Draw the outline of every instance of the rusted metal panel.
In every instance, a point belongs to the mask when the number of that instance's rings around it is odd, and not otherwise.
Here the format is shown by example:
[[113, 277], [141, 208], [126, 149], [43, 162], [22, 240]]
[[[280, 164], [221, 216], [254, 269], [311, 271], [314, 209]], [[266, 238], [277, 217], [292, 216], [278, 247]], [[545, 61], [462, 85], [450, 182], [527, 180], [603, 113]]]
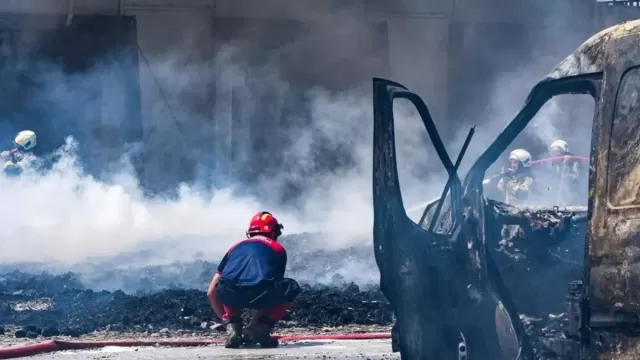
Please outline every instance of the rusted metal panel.
[[558, 79], [564, 77], [573, 76], [604, 71], [609, 55], [607, 48], [612, 40], [620, 39], [629, 35], [636, 34], [640, 31], [640, 21], [636, 20], [611, 27], [603, 30], [592, 36], [582, 44], [570, 55], [559, 64], [547, 75], [547, 79]]
[[607, 312], [617, 309], [624, 309], [636, 312], [640, 309], [640, 287], [633, 287], [634, 281], [630, 276], [639, 260], [635, 239], [640, 229], [638, 202], [634, 197], [640, 184], [640, 164], [632, 162], [638, 157], [630, 153], [637, 151], [637, 134], [640, 117], [640, 108], [637, 104], [640, 87], [632, 82], [638, 70], [632, 70], [626, 74], [621, 83], [619, 79], [640, 53], [636, 49], [640, 35], [636, 32], [610, 40], [605, 50], [612, 59], [606, 66], [606, 80], [603, 97], [595, 126], [597, 151], [594, 155], [595, 180], [590, 189], [593, 202], [592, 215], [590, 221], [589, 257], [591, 269], [591, 281], [594, 293], [593, 310]]
[[638, 146], [640, 129], [640, 70], [634, 67], [640, 65], [640, 21], [631, 21], [599, 32], [586, 41], [572, 54], [563, 61], [548, 75], [547, 80], [598, 73], [604, 74], [599, 92], [593, 128], [589, 197], [588, 238], [585, 272], [585, 279], [588, 285], [585, 306], [581, 309], [588, 315], [580, 329], [584, 350], [580, 358], [617, 359], [637, 359], [639, 339], [634, 333], [640, 325], [640, 246], [638, 239], [640, 232], [640, 170]]

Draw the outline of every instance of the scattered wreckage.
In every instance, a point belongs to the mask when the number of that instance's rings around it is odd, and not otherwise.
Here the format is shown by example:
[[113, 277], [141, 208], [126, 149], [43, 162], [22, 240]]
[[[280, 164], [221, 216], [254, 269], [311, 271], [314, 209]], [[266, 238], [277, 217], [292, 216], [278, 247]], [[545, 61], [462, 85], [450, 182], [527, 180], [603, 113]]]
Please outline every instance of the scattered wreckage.
[[[550, 344], [556, 351], [551, 357], [562, 359], [638, 359], [640, 355], [640, 189], [640, 19], [620, 24], [602, 31], [589, 39], [534, 86], [521, 110], [473, 165], [462, 182], [456, 170], [473, 133], [473, 128], [455, 164], [449, 157], [426, 105], [419, 96], [397, 83], [374, 78], [374, 145], [373, 168], [374, 216], [374, 246], [376, 262], [381, 274], [381, 289], [390, 302], [397, 318], [393, 331], [394, 350], [400, 352], [403, 359], [533, 359], [543, 357], [534, 351], [535, 335], [528, 335], [521, 315], [525, 306], [555, 306], [561, 303], [546, 298], [566, 299], [567, 325]], [[561, 94], [587, 94], [595, 99], [589, 174], [588, 207], [523, 209], [488, 199], [484, 194], [483, 181], [486, 172], [547, 101]], [[401, 197], [396, 160], [393, 107], [393, 101], [400, 98], [412, 101], [420, 114], [436, 153], [450, 176], [440, 199], [427, 206], [418, 225], [408, 217]], [[510, 251], [509, 242], [518, 242], [519, 253]], [[517, 231], [503, 231], [512, 227]]]

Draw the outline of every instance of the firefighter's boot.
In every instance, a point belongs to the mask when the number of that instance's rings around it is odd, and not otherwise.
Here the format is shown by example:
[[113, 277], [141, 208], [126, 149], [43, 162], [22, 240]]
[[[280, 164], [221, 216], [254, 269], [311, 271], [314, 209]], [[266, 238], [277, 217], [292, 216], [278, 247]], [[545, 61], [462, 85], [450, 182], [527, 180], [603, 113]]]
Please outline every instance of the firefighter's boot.
[[238, 348], [242, 345], [243, 341], [243, 326], [242, 322], [231, 322], [228, 332], [228, 336], [225, 344], [225, 348]]
[[271, 331], [272, 327], [268, 324], [264, 323], [259, 323], [256, 327], [252, 335], [254, 342], [259, 343], [262, 348], [274, 348], [279, 345], [279, 341], [271, 336]]

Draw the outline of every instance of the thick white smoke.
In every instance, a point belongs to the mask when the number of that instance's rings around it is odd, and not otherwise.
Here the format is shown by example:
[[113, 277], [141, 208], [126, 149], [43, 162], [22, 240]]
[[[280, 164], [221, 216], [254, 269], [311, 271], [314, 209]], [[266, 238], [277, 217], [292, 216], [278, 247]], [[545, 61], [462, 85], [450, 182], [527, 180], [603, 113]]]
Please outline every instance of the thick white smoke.
[[[177, 198], [146, 197], [127, 159], [129, 154], [109, 153], [93, 144], [68, 142], [59, 161], [46, 173], [29, 174], [17, 179], [0, 176], [0, 212], [3, 222], [0, 244], [0, 262], [41, 262], [75, 264], [148, 248], [159, 254], [136, 258], [134, 266], [200, 259], [217, 261], [231, 244], [242, 238], [250, 215], [261, 210], [271, 210], [285, 225], [285, 233], [323, 231], [326, 235], [308, 246], [333, 250], [359, 246], [370, 252], [373, 214], [371, 197], [372, 113], [371, 85], [369, 81], [341, 91], [317, 88], [300, 95], [306, 100], [305, 111], [289, 118], [302, 124], [291, 131], [283, 156], [285, 160], [279, 172], [263, 175], [249, 190], [242, 182], [209, 192], [196, 183], [180, 185]], [[123, 96], [116, 91], [114, 73], [121, 70], [107, 62], [81, 74], [67, 75], [57, 70], [41, 72], [44, 87], [39, 99], [53, 105], [54, 121], [67, 117], [83, 119], [97, 129], [104, 125], [121, 126]], [[574, 39], [552, 46], [547, 57], [531, 59], [516, 72], [506, 74], [495, 81], [495, 93], [486, 109], [477, 109], [487, 117], [475, 120], [479, 128], [466, 157], [465, 166], [475, 159], [520, 108], [528, 91], [549, 69], [577, 46], [586, 37], [581, 34]], [[405, 207], [439, 196], [446, 179], [428, 141], [422, 122], [410, 104], [397, 103], [396, 132], [401, 181]], [[179, 121], [204, 118], [209, 115], [191, 111], [193, 102], [207, 103], [197, 93], [211, 75], [210, 66], [184, 65], [183, 54], [177, 56], [169, 50], [151, 60], [147, 66], [164, 86], [172, 90], [168, 100], [157, 94], [143, 96], [146, 121], [172, 112]], [[296, 88], [278, 72], [284, 49], [276, 49], [269, 53], [267, 64], [256, 70], [246, 65], [251, 56], [235, 51], [233, 43], [208, 62], [224, 69], [214, 79], [222, 83], [235, 83], [245, 111], [262, 111], [255, 107], [258, 95], [270, 94], [275, 111], [282, 111], [284, 94]], [[561, 136], [581, 150], [590, 131], [590, 118], [582, 128], [585, 133], [576, 134], [575, 128], [563, 125], [566, 110], [557, 111], [552, 108], [541, 113], [543, 120], [538, 126], [535, 118], [526, 133], [544, 143]], [[154, 147], [158, 152], [152, 161], [175, 170], [171, 154], [188, 151], [196, 158], [204, 157], [200, 149], [182, 143], [171, 120], [161, 119], [157, 130], [165, 134]], [[339, 57], [355, 42], [330, 35], [330, 41], [316, 39], [314, 56]], [[318, 163], [343, 161], [323, 158], [318, 152], [318, 143], [348, 157], [346, 165], [330, 171], [315, 171]], [[100, 178], [86, 175], [75, 156], [75, 147], [90, 153], [103, 166]], [[297, 203], [277, 204], [269, 189], [280, 195], [287, 191], [286, 184], [292, 181], [305, 184]], [[96, 103], [84, 84], [100, 83], [111, 102], [101, 105], [101, 114], [92, 113], [96, 108], [78, 105]], [[462, 125], [448, 149], [454, 161], [468, 128]], [[209, 184], [222, 175], [200, 164], [199, 182]], [[204, 128], [184, 126], [183, 130], [194, 139], [210, 130]], [[172, 170], [158, 176], [177, 179]], [[356, 28], [361, 24], [354, 21], [339, 24]], [[362, 269], [376, 279], [375, 269]], [[573, 105], [572, 110], [578, 111], [581, 117], [584, 109]], [[177, 99], [171, 96], [179, 93], [188, 95]], [[251, 193], [265, 193], [266, 197], [257, 197]], [[82, 129], [93, 131], [91, 126], [82, 125]], [[171, 105], [171, 111], [166, 110], [166, 99]], [[421, 211], [416, 211], [411, 217], [418, 218]], [[352, 67], [359, 59], [349, 59]], [[545, 42], [552, 37], [541, 34]], [[322, 27], [337, 27], [335, 22]], [[537, 52], [546, 53], [544, 45]], [[341, 17], [350, 18], [347, 10]], [[344, 72], [330, 77], [341, 78]], [[50, 134], [38, 133], [43, 139]]]
[[[279, 187], [283, 180], [305, 175], [309, 185], [296, 205], [279, 206], [255, 196], [243, 195], [246, 191], [242, 184], [205, 192], [200, 186], [181, 184], [177, 198], [146, 198], [126, 154], [121, 154], [121, 162], [108, 164], [99, 178], [87, 175], [76, 155], [82, 148], [91, 146], [69, 138], [51, 169], [43, 172], [28, 172], [17, 178], [0, 176], [0, 213], [3, 219], [3, 238], [0, 242], [0, 262], [44, 262], [74, 264], [132, 251], [142, 246], [157, 247], [164, 259], [148, 258], [149, 263], [193, 260], [196, 253], [202, 258], [216, 261], [235, 242], [242, 238], [249, 219], [253, 213], [264, 209], [272, 211], [285, 225], [287, 234], [320, 231], [327, 236], [309, 246], [325, 249], [338, 249], [353, 246], [370, 247], [372, 220], [371, 178], [372, 138], [372, 101], [369, 92], [358, 90], [339, 92], [316, 89], [308, 94], [310, 124], [293, 133], [292, 146], [285, 150], [292, 172], [264, 176], [258, 183], [258, 188], [283, 190]], [[426, 132], [415, 112], [399, 104], [398, 147], [405, 194], [418, 200], [434, 196], [441, 189], [432, 185], [433, 195], [421, 188], [427, 183], [417, 169], [425, 169], [428, 149], [424, 143]], [[59, 106], [56, 113], [58, 118], [73, 115], [80, 110], [75, 101], [82, 98], [82, 82], [102, 80], [108, 91], [110, 73], [118, 69], [101, 66], [82, 76], [69, 79], [56, 72], [47, 75], [50, 79], [45, 96]], [[344, 148], [354, 161], [350, 166], [331, 172], [308, 174], [315, 162], [324, 161], [316, 152], [314, 144], [319, 138], [333, 148]], [[170, 76], [181, 81], [176, 87], [188, 85], [188, 77], [198, 75], [194, 69], [180, 70], [162, 63], [164, 77]], [[177, 244], [169, 253], [163, 251], [168, 238]], [[286, 86], [273, 69], [272, 78], [277, 86]], [[121, 108], [116, 101], [110, 115], [116, 117]], [[227, 64], [229, 74], [236, 70], [232, 64]], [[92, 114], [80, 114], [86, 119]], [[49, 135], [39, 133], [42, 139]]]

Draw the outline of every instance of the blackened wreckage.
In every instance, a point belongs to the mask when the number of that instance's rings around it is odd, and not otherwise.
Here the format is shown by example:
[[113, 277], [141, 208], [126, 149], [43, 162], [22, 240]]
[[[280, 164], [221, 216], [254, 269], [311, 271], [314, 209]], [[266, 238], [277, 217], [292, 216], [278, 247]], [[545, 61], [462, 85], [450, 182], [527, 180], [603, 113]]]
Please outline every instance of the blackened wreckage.
[[[390, 302], [397, 318], [394, 328], [394, 350], [400, 351], [403, 359], [514, 359], [532, 359], [544, 357], [567, 359], [634, 359], [640, 357], [640, 205], [640, 147], [640, 24], [638, 20], [620, 24], [602, 31], [589, 39], [534, 86], [520, 111], [477, 160], [462, 180], [458, 177], [457, 164], [450, 159], [424, 101], [399, 83], [374, 78], [374, 153], [373, 157], [374, 217], [374, 245], [376, 261], [381, 273], [381, 289]], [[595, 99], [588, 187], [588, 206], [523, 208], [488, 199], [482, 185], [487, 171], [548, 100], [561, 94], [586, 94]], [[408, 217], [400, 192], [395, 149], [393, 101], [400, 98], [410, 100], [418, 110], [437, 154], [449, 175], [448, 188], [441, 198], [428, 205], [419, 226]], [[544, 340], [551, 354], [534, 351], [542, 334], [529, 331], [526, 313], [546, 313], [552, 318], [554, 312], [565, 312], [567, 325], [552, 337]]]

